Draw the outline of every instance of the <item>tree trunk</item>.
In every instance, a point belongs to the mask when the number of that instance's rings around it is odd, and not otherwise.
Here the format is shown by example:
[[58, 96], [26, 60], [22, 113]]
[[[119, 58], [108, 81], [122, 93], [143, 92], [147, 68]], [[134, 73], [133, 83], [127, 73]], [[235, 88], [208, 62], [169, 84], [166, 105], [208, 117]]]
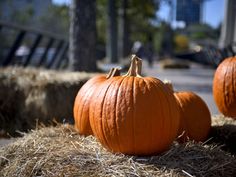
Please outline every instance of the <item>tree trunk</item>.
[[109, 62], [114, 63], [118, 62], [117, 51], [117, 44], [118, 46], [117, 37], [117, 15], [116, 0], [108, 0], [108, 12], [107, 19], [108, 17], [107, 30], [107, 36], [106, 53]]
[[73, 0], [71, 1], [70, 18], [70, 27], [69, 42], [70, 44], [69, 49], [69, 53], [70, 63], [72, 70], [79, 71], [88, 71], [86, 72], [96, 71], [97, 68], [96, 63], [96, 0]]
[[120, 22], [119, 29], [119, 50], [120, 58], [123, 58], [129, 55], [130, 53], [130, 43], [129, 38], [128, 21], [127, 12], [128, 4], [128, 0], [122, 0], [121, 5], [121, 7], [119, 15]]

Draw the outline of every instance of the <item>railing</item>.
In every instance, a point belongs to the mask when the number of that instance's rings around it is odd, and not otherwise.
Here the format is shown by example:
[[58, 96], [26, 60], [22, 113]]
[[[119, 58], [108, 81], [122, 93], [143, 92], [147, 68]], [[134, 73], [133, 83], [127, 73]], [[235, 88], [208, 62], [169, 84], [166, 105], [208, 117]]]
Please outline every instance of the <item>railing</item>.
[[196, 52], [185, 53], [181, 54], [177, 54], [175, 55], [177, 58], [190, 60], [199, 63], [209, 65], [215, 67], [216, 67], [226, 58], [231, 57], [236, 55], [236, 43], [232, 43], [224, 48], [218, 48], [214, 46], [210, 45], [208, 45], [202, 46], [201, 50], [200, 50]]
[[[16, 36], [12, 43], [10, 49], [9, 47], [5, 55], [0, 58], [0, 66], [17, 65], [23, 66], [25, 67], [30, 65], [31, 66], [58, 69], [62, 68], [63, 63], [66, 63], [68, 59], [67, 55], [68, 51], [68, 39], [64, 38], [63, 36], [44, 31], [26, 27], [5, 22], [1, 21], [0, 20], [0, 34], [5, 35], [1, 33], [2, 32], [4, 28], [11, 30], [13, 30], [16, 32]], [[32, 42], [32, 45], [30, 45], [28, 54], [24, 57], [24, 59], [19, 62], [15, 61], [17, 60], [16, 53], [17, 51], [26, 39], [26, 34], [32, 34], [35, 36]], [[43, 40], [48, 40], [44, 44], [44, 45], [40, 47], [43, 51], [39, 54], [41, 55], [36, 62], [37, 63], [32, 64], [31, 60], [35, 60], [34, 56], [42, 41]], [[50, 58], [47, 56], [49, 56], [49, 52], [53, 47], [53, 52]]]

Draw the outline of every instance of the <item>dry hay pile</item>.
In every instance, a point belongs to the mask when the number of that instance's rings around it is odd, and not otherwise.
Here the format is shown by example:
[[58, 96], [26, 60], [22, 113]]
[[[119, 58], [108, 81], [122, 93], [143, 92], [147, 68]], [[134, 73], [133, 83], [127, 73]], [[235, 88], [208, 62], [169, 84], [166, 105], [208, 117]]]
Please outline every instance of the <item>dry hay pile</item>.
[[236, 154], [236, 120], [232, 119], [233, 118], [228, 118], [221, 115], [217, 115], [212, 118], [212, 129], [210, 135], [210, 137], [213, 137], [211, 141], [220, 145], [222, 149], [230, 152]]
[[72, 107], [76, 93], [79, 89], [93, 74], [60, 71], [52, 71], [39, 69], [27, 68], [27, 69], [15, 67], [8, 68], [4, 68], [0, 69], [0, 123], [1, 121], [0, 130], [2, 132], [4, 131], [13, 134], [16, 130], [25, 131], [28, 129], [33, 128], [36, 124], [37, 119], [41, 122], [45, 123], [55, 118], [59, 121], [61, 121], [66, 118], [72, 118]]
[[145, 157], [129, 156], [121, 154], [113, 154], [104, 149], [93, 136], [85, 137], [78, 135], [70, 125], [59, 125], [56, 127], [47, 127], [33, 131], [20, 138], [15, 142], [0, 149], [0, 176], [68, 176], [214, 176], [219, 176], [228, 177], [236, 176], [236, 160], [233, 155], [222, 150], [217, 144], [198, 143], [190, 142], [183, 144], [174, 143], [170, 150], [161, 155]]

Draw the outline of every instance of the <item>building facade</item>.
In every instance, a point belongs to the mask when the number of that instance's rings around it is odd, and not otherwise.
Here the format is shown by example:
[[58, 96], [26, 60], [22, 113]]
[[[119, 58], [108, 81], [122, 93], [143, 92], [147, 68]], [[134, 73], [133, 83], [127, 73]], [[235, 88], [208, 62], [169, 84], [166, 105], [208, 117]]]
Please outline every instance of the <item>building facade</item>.
[[202, 5], [203, 1], [201, 0], [176, 0], [176, 21], [181, 21], [185, 22], [186, 26], [191, 25], [189, 24], [201, 23], [201, 17]]

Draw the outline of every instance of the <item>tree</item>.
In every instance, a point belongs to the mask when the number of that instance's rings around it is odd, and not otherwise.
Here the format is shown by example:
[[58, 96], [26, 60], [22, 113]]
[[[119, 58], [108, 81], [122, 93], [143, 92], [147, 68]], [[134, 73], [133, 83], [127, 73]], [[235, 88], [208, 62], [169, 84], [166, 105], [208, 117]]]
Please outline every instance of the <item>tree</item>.
[[107, 43], [106, 48], [107, 58], [113, 63], [118, 62], [117, 49], [118, 43], [117, 38], [118, 40], [117, 25], [117, 13], [116, 0], [108, 0], [107, 13], [107, 22], [108, 20], [107, 27]]
[[[157, 16], [156, 13], [159, 8], [159, 4], [161, 0], [126, 0], [118, 1], [116, 0], [116, 7], [119, 13], [119, 23], [118, 27], [119, 33], [119, 57], [124, 57], [128, 55], [130, 51], [131, 46], [131, 42], [138, 40], [145, 43], [150, 35], [154, 34], [156, 27], [154, 27], [152, 22], [157, 20]], [[98, 33], [98, 43], [105, 45], [106, 41], [106, 35], [110, 32], [106, 31], [108, 25], [108, 21], [106, 17], [107, 15], [107, 11], [108, 1], [112, 0], [97, 0], [97, 9], [98, 17], [97, 21]], [[113, 38], [117, 43], [117, 38]], [[114, 8], [113, 11], [114, 14]]]
[[37, 28], [41, 29], [45, 31], [49, 31], [55, 33], [53, 34], [58, 34], [68, 37], [69, 33], [69, 7], [66, 5], [59, 5], [53, 4], [48, 8], [42, 16], [38, 17], [36, 24]]
[[218, 33], [217, 35], [216, 30], [209, 25], [207, 24], [191, 24], [193, 25], [189, 25], [186, 30], [189, 35], [191, 39], [195, 40], [202, 39], [217, 39], [218, 37]]
[[97, 68], [96, 63], [96, 1], [94, 0], [72, 0], [71, 3], [70, 16], [70, 20], [69, 43], [69, 53], [70, 63], [72, 70], [81, 71], [86, 71], [90, 72], [92, 71], [96, 71]]
[[120, 21], [119, 30], [119, 51], [120, 55], [119, 57], [123, 58], [127, 56], [129, 53], [129, 46], [130, 42], [129, 37], [129, 25], [128, 27], [129, 21], [127, 15], [128, 4], [128, 0], [122, 0], [121, 3], [120, 11], [119, 16], [119, 23]]

